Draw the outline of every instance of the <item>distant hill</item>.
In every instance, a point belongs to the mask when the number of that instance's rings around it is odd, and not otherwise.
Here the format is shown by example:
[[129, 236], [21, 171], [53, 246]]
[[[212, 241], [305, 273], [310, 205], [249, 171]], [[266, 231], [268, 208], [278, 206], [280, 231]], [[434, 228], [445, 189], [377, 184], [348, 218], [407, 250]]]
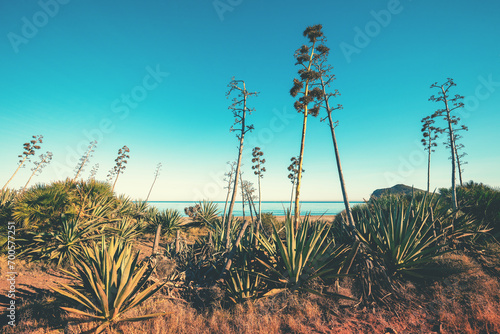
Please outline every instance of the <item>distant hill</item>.
[[420, 189], [414, 188], [413, 187], [402, 184], [398, 184], [390, 188], [384, 188], [375, 190], [371, 195], [371, 197], [379, 198], [380, 196], [385, 195], [411, 195], [413, 190], [414, 193], [419, 192], [424, 192], [426, 191]]

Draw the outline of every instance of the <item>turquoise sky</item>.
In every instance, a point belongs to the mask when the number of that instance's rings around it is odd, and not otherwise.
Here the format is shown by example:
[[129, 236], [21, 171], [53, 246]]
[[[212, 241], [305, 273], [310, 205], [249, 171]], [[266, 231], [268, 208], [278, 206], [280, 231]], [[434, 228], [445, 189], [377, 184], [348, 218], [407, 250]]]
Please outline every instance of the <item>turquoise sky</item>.
[[[334, 101], [345, 107], [334, 115], [339, 121], [337, 136], [349, 194], [352, 201], [367, 198], [373, 190], [400, 183], [426, 188], [427, 159], [421, 143], [420, 120], [442, 106], [427, 100], [435, 92], [429, 86], [453, 77], [457, 85], [452, 92], [466, 96], [462, 117], [469, 129], [462, 141], [467, 153], [464, 179], [500, 187], [500, 133], [498, 129], [500, 122], [500, 2], [492, 0], [478, 2], [414, 0], [388, 1], [267, 1], [251, 0], [185, 1], [149, 1], [42, 0], [40, 1], [0, 1], [0, 132], [1, 148], [0, 181], [3, 185], [15, 170], [22, 145], [33, 135], [43, 134], [44, 142], [40, 153], [52, 151], [54, 160], [33, 182], [44, 182], [74, 176], [74, 167], [90, 141], [97, 138], [98, 146], [82, 177], [87, 178], [92, 165], [99, 163], [98, 179], [105, 179], [120, 147], [127, 145], [130, 149], [129, 165], [117, 184], [116, 190], [133, 198], [146, 198], [157, 162], [164, 166], [151, 196], [151, 200], [224, 200], [225, 193], [222, 177], [227, 168], [226, 162], [237, 158], [237, 138], [229, 130], [233, 120], [225, 94], [232, 76], [245, 81], [249, 90], [259, 92], [259, 96], [249, 100], [249, 106], [256, 109], [248, 119], [256, 129], [247, 135], [243, 178], [258, 183], [250, 168], [252, 147], [260, 146], [267, 161], [267, 172], [262, 182], [264, 200], [287, 200], [290, 196], [291, 184], [287, 178], [289, 159], [299, 153], [302, 117], [293, 108], [294, 99], [288, 94], [297, 71], [293, 56], [294, 51], [307, 42], [301, 34], [307, 26], [322, 23], [331, 51], [329, 59], [337, 78], [333, 86], [343, 94]], [[341, 195], [328, 125], [312, 117], [308, 123], [306, 141], [302, 195], [303, 200], [341, 200]], [[451, 166], [445, 146], [441, 144], [432, 158], [431, 187], [449, 187]], [[30, 176], [31, 163], [12, 180], [11, 187], [20, 188]]]

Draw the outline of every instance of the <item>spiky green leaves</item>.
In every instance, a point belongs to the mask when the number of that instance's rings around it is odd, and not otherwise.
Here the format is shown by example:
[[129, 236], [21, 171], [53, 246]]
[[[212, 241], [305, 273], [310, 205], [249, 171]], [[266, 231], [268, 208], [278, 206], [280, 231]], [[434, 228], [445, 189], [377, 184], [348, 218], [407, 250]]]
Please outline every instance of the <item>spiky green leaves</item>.
[[343, 246], [335, 246], [334, 241], [328, 237], [329, 228], [326, 223], [318, 222], [312, 224], [308, 216], [304, 220], [296, 232], [290, 215], [288, 215], [285, 222], [285, 240], [281, 239], [275, 226], [273, 224], [273, 235], [270, 240], [259, 235], [259, 240], [265, 250], [266, 258], [258, 258], [257, 260], [269, 270], [272, 281], [279, 283], [282, 287], [277, 290], [272, 290], [268, 292], [271, 294], [287, 289], [295, 290], [302, 289], [307, 282], [316, 277], [335, 277], [339, 271], [344, 254], [347, 249]]
[[441, 229], [439, 217], [436, 213], [440, 201], [433, 196], [425, 195], [419, 199], [412, 197], [409, 202], [402, 197], [388, 197], [377, 200], [373, 199], [368, 209], [360, 211], [357, 221], [357, 230], [360, 240], [372, 251], [372, 255], [381, 259], [391, 275], [404, 274], [418, 275], [418, 270], [423, 268], [437, 256], [443, 253], [443, 244], [437, 241], [442, 240], [446, 230]]
[[161, 229], [163, 234], [167, 237], [174, 235], [176, 231], [180, 229], [181, 227], [182, 218], [181, 214], [178, 210], [174, 209], [166, 209], [156, 214], [153, 218], [153, 225], [155, 230], [158, 225], [161, 225]]
[[150, 314], [132, 318], [123, 318], [124, 313], [139, 305], [160, 289], [165, 283], [156, 283], [144, 289], [143, 288], [153, 269], [146, 262], [139, 266], [138, 261], [139, 252], [133, 252], [131, 244], [125, 244], [118, 239], [112, 238], [107, 243], [104, 237], [100, 244], [95, 243], [89, 247], [85, 247], [81, 262], [74, 266], [71, 271], [66, 273], [73, 277], [76, 281], [74, 285], [60, 284], [59, 288], [53, 287], [55, 291], [78, 307], [61, 307], [66, 311], [91, 318], [102, 323], [94, 329], [99, 333], [112, 324], [125, 321], [135, 321], [164, 315], [164, 313]]

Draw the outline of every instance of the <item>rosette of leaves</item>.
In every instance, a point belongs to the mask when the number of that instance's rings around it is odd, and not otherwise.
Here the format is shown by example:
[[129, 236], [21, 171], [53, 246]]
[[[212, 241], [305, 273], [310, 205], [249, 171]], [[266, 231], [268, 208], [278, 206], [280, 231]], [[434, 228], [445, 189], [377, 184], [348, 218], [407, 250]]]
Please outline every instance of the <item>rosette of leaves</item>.
[[229, 300], [235, 304], [262, 297], [264, 294], [266, 286], [265, 282], [261, 278], [262, 276], [252, 264], [252, 259], [245, 258], [238, 266], [233, 267], [229, 274], [229, 278], [225, 281], [226, 293]]
[[368, 247], [372, 255], [382, 260], [390, 275], [406, 274], [416, 276], [420, 276], [417, 272], [430, 264], [434, 258], [444, 253], [444, 243], [439, 241], [445, 240], [445, 235], [452, 225], [446, 224], [447, 219], [439, 213], [439, 201], [432, 195], [425, 194], [417, 199], [415, 195], [408, 199], [403, 196], [388, 197], [380, 200], [372, 199], [368, 210], [360, 210], [356, 221], [358, 234], [361, 241]]
[[[347, 251], [349, 247], [342, 245], [336, 246], [333, 239], [329, 238], [329, 228], [327, 224], [319, 221], [312, 224], [307, 215], [296, 231], [292, 218], [289, 214], [285, 221], [285, 240], [281, 239], [275, 226], [273, 224], [273, 234], [270, 240], [259, 236], [259, 240], [265, 251], [266, 258], [257, 258], [258, 261], [268, 269], [268, 281], [275, 283], [276, 287], [265, 294], [267, 296], [279, 293], [288, 290], [299, 290], [319, 293], [306, 287], [306, 284], [316, 277], [325, 278], [333, 278], [340, 277], [339, 273]], [[333, 294], [338, 297], [345, 297], [340, 295]]]
[[18, 255], [37, 259], [46, 260], [57, 263], [57, 266], [68, 264], [73, 265], [80, 259], [83, 249], [83, 245], [94, 239], [100, 237], [97, 232], [103, 223], [96, 221], [87, 221], [83, 223], [75, 217], [68, 219], [63, 219], [60, 227], [54, 231], [38, 233], [33, 232], [29, 232], [25, 235], [26, 245], [22, 247], [26, 249]]
[[175, 209], [166, 209], [159, 212], [153, 217], [152, 224], [155, 230], [158, 225], [161, 225], [161, 231], [164, 236], [169, 237], [175, 234], [175, 232], [181, 228], [182, 217], [180, 212]]
[[67, 284], [59, 284], [59, 287], [53, 287], [54, 291], [72, 303], [75, 307], [60, 307], [64, 310], [77, 315], [82, 315], [92, 320], [100, 322], [94, 329], [97, 334], [110, 326], [125, 321], [139, 321], [163, 315], [166, 313], [158, 313], [126, 318], [123, 314], [141, 304], [166, 284], [159, 282], [144, 288], [149, 277], [154, 269], [146, 263], [138, 264], [139, 252], [134, 252], [131, 245], [124, 243], [115, 237], [107, 241], [103, 238], [100, 244], [95, 243], [83, 248], [82, 261], [65, 273], [75, 279], [76, 283], [71, 285]]
[[220, 211], [218, 207], [214, 202], [210, 201], [203, 200], [195, 204], [195, 206], [188, 207], [184, 209], [186, 215], [192, 218], [192, 223], [188, 225], [199, 226], [206, 226], [210, 225], [215, 224], [219, 217]]

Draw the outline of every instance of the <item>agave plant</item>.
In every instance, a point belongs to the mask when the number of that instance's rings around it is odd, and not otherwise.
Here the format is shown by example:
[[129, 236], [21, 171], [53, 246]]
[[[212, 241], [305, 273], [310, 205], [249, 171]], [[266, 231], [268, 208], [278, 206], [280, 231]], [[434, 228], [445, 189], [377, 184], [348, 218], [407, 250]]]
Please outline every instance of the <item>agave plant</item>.
[[121, 240], [126, 243], [134, 243], [142, 233], [142, 224], [128, 217], [126, 217], [121, 219], [117, 222], [110, 226], [106, 226], [106, 229], [109, 235], [115, 236]]
[[450, 227], [437, 224], [439, 218], [434, 213], [439, 205], [440, 200], [426, 194], [419, 199], [412, 197], [409, 201], [402, 197], [395, 197], [383, 199], [383, 205], [379, 204], [377, 199], [372, 201], [368, 210], [360, 210], [357, 221], [357, 229], [359, 238], [371, 251], [372, 255], [382, 259], [390, 275], [403, 274], [417, 275], [417, 271], [431, 262], [435, 257], [444, 253], [444, 244], [439, 242]]
[[[222, 252], [226, 251], [225, 242], [226, 244], [226, 235], [227, 231], [225, 227], [220, 219], [213, 219], [206, 225], [209, 230], [209, 235], [201, 241], [208, 244], [212, 247], [215, 252]], [[230, 239], [235, 240], [238, 233], [242, 225], [242, 221], [233, 217], [231, 219]]]
[[203, 200], [192, 207], [185, 208], [185, 213], [190, 217], [191, 217], [193, 221], [190, 225], [196, 226], [203, 225], [208, 225], [219, 219], [218, 216], [220, 214], [220, 210], [218, 208], [217, 204], [210, 201]]
[[174, 209], [166, 209], [158, 213], [153, 219], [153, 225], [157, 226], [161, 224], [162, 230], [162, 234], [167, 237], [171, 236], [180, 228], [182, 220], [182, 215], [178, 210]]
[[157, 283], [142, 289], [154, 269], [146, 263], [138, 265], [139, 252], [134, 253], [130, 244], [124, 243], [117, 238], [111, 238], [108, 242], [103, 238], [100, 245], [96, 243], [83, 249], [82, 261], [72, 268], [72, 271], [63, 271], [77, 281], [75, 285], [60, 284], [52, 289], [73, 303], [76, 307], [60, 307], [71, 313], [85, 316], [100, 323], [95, 329], [95, 333], [99, 333], [109, 326], [126, 321], [138, 321], [162, 315], [166, 313], [157, 313], [128, 318], [124, 317], [125, 313], [143, 302], [160, 289], [165, 283]]
[[271, 277], [275, 276], [275, 281], [283, 286], [272, 290], [265, 295], [279, 293], [287, 289], [294, 290], [300, 290], [313, 291], [303, 287], [307, 282], [316, 277], [331, 278], [338, 277], [347, 247], [343, 245], [336, 246], [333, 239], [329, 239], [329, 228], [327, 224], [319, 221], [313, 224], [307, 215], [296, 231], [295, 229], [292, 217], [288, 215], [285, 221], [285, 240], [280, 239], [278, 230], [273, 224], [273, 235], [271, 239], [267, 239], [259, 236], [259, 240], [264, 248], [267, 255], [266, 259], [256, 258], [270, 271]]
[[40, 233], [28, 232], [26, 236], [28, 240], [28, 244], [23, 248], [26, 250], [19, 254], [32, 258], [45, 259], [56, 262], [58, 266], [66, 264], [74, 265], [79, 260], [82, 253], [84, 244], [100, 236], [96, 232], [103, 223], [96, 221], [89, 221], [82, 223], [76, 218], [70, 219], [63, 219], [61, 225], [56, 231], [50, 232], [44, 232]]
[[263, 296], [265, 289], [265, 283], [261, 278], [261, 274], [251, 268], [250, 261], [245, 261], [242, 267], [237, 267], [231, 270], [229, 274], [229, 278], [225, 280], [226, 293], [229, 299], [235, 304], [243, 302]]
[[150, 207], [147, 201], [137, 201], [133, 202], [132, 209], [130, 215], [133, 218], [139, 222], [139, 221], [144, 222], [149, 221], [151, 208]]

